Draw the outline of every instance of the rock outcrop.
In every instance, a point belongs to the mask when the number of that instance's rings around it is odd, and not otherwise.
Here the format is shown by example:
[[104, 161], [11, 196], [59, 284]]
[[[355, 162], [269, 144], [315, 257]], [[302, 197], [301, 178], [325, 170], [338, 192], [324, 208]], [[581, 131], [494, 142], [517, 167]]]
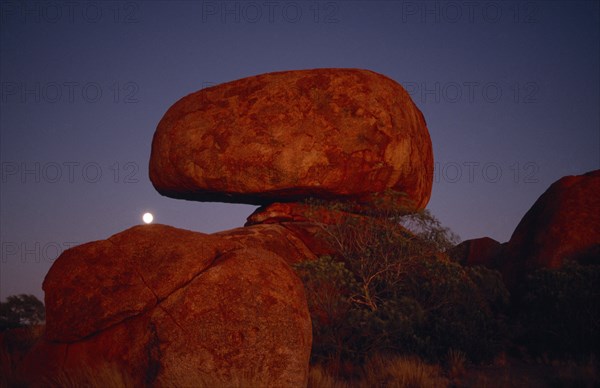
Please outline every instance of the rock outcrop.
[[479, 265], [494, 269], [498, 268], [503, 248], [503, 244], [489, 237], [484, 237], [475, 239], [465, 240], [450, 250], [447, 254], [455, 261], [466, 266], [477, 266]]
[[[325, 224], [339, 224], [352, 219], [362, 222], [374, 206], [380, 211], [399, 206], [412, 210], [424, 208], [429, 201], [433, 178], [432, 146], [424, 117], [398, 82], [371, 71], [352, 69], [319, 69], [262, 74], [201, 90], [179, 100], [165, 113], [154, 135], [149, 171], [152, 183], [162, 195], [192, 200], [248, 203], [264, 205], [249, 217], [245, 227], [208, 235], [161, 225], [136, 226], [104, 240], [84, 244], [64, 252], [54, 263], [44, 282], [47, 325], [43, 336], [15, 367], [31, 386], [62, 385], [64, 378], [83, 384], [102, 385], [102, 381], [81, 379], [82, 374], [119, 376], [124, 386], [236, 386], [301, 387], [307, 384], [312, 328], [303, 286], [290, 265], [336, 252], [323, 236]], [[308, 198], [346, 202], [343, 211], [330, 206], [317, 207], [299, 202]]]
[[566, 261], [570, 260], [600, 263], [600, 169], [581, 175], [563, 177], [551, 185], [539, 198], [522, 219], [512, 235], [503, 254], [505, 261], [505, 272], [511, 273], [534, 270], [540, 268], [559, 268]]
[[555, 269], [560, 268], [566, 261], [575, 261], [581, 264], [600, 264], [600, 169], [576, 176], [566, 176], [553, 183], [538, 199], [521, 220], [508, 242], [501, 243], [488, 237], [467, 240], [452, 248], [448, 253], [453, 260], [467, 266], [481, 265], [501, 272], [507, 287], [512, 291], [517, 292], [528, 274], [541, 268]]
[[309, 314], [302, 284], [289, 265], [310, 252], [299, 239], [283, 237], [284, 228], [277, 225], [262, 225], [209, 235], [158, 225], [136, 226], [104, 240], [85, 244], [64, 252], [56, 261], [45, 279], [47, 322], [45, 337], [30, 353], [22, 366], [25, 375], [29, 367], [50, 378], [69, 370], [103, 369], [115, 363], [137, 385], [151, 386], [174, 385], [209, 382], [220, 385], [250, 382], [259, 386], [289, 387], [306, 385], [312, 334]]
[[352, 69], [317, 69], [272, 73], [250, 77], [204, 89], [182, 98], [169, 109], [160, 122], [153, 139], [150, 166], [150, 180], [162, 195], [192, 200], [248, 203], [265, 205], [274, 202], [289, 202], [311, 197], [370, 203], [373, 193], [396, 192], [406, 193], [411, 206], [421, 209], [427, 205], [431, 193], [433, 170], [432, 146], [424, 118], [407, 93], [397, 82], [371, 71]]
[[[17, 356], [9, 366], [31, 386], [64, 385], [65, 375], [72, 384], [103, 385], [97, 376], [120, 377], [123, 386], [237, 386], [306, 387], [313, 334], [304, 288], [291, 265], [337, 253], [325, 234], [327, 225], [367, 225], [376, 221], [368, 216], [402, 207], [406, 210], [424, 209], [430, 198], [433, 176], [432, 148], [425, 120], [404, 89], [393, 80], [371, 71], [352, 69], [317, 69], [263, 74], [207, 88], [182, 98], [165, 113], [154, 135], [150, 165], [150, 180], [162, 195], [192, 200], [250, 203], [263, 205], [247, 219], [247, 226], [209, 235], [161, 225], [136, 226], [104, 240], [84, 244], [64, 252], [54, 263], [44, 282], [47, 324], [42, 338], [35, 343], [18, 330], [7, 337], [0, 334], [0, 350], [8, 349]], [[526, 273], [539, 268], [559, 268], [565, 261], [600, 262], [600, 174], [600, 170], [583, 175], [564, 177], [552, 185], [527, 212], [506, 245], [487, 237], [463, 242], [448, 253], [463, 265], [481, 265], [500, 270], [510, 288]], [[417, 238], [411, 232], [395, 224], [395, 233]], [[327, 201], [343, 201], [345, 206], [328, 206]], [[447, 260], [446, 253], [437, 253], [440, 263]], [[80, 379], [87, 373], [97, 380]], [[308, 203], [299, 202], [308, 198], [319, 199]], [[27, 349], [15, 346], [19, 343], [27, 344]]]

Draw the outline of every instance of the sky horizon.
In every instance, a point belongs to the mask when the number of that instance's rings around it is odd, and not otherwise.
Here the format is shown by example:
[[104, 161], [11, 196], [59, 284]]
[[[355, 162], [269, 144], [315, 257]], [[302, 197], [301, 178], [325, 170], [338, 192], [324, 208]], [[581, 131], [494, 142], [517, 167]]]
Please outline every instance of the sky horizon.
[[162, 115], [181, 97], [209, 86], [267, 72], [330, 67], [361, 68], [381, 73], [403, 85], [425, 117], [433, 146], [435, 173], [428, 209], [463, 240], [487, 236], [505, 243], [525, 213], [551, 184], [565, 175], [578, 175], [600, 168], [600, 69], [599, 1], [493, 1], [471, 2], [419, 1], [142, 1], [26, 2], [4, 0], [0, 5], [0, 233], [1, 239], [0, 302], [10, 295], [28, 293], [43, 299], [42, 280], [58, 254], [71, 246], [106, 238], [142, 222], [142, 213], [154, 213], [154, 222], [207, 233], [240, 227], [257, 206], [183, 201], [160, 196], [148, 180], [148, 164], [153, 133]]

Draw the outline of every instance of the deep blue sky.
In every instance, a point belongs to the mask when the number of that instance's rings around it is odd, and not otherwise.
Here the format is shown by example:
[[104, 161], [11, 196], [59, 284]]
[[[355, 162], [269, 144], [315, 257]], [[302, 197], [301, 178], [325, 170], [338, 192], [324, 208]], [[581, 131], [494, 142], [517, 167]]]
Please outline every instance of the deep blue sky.
[[0, 300], [14, 293], [32, 293], [42, 298], [41, 283], [58, 252], [69, 245], [101, 239], [140, 223], [143, 211], [153, 211], [156, 222], [208, 233], [241, 226], [254, 206], [189, 202], [161, 197], [148, 182], [147, 169], [153, 132], [164, 112], [180, 97], [206, 86], [271, 71], [325, 67], [350, 67], [372, 69], [403, 83], [426, 118], [434, 149], [436, 175], [429, 210], [464, 239], [487, 236], [506, 242], [523, 215], [550, 184], [562, 176], [600, 168], [599, 102], [599, 9], [597, 1], [487, 1], [483, 2], [393, 1], [273, 1], [269, 2], [203, 1], [102, 2], [25, 1], [2, 1], [0, 52], [1, 104], [1, 244]]

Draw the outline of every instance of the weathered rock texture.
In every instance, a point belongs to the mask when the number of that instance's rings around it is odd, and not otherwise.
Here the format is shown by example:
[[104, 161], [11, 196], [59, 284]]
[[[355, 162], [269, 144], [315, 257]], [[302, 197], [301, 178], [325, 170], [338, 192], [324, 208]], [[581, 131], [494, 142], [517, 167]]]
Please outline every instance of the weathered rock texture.
[[433, 173], [432, 146], [424, 118], [405, 90], [395, 81], [371, 71], [352, 69], [317, 69], [272, 73], [241, 79], [198, 91], [181, 99], [168, 110], [160, 122], [153, 139], [149, 178], [160, 193], [172, 197], [203, 201], [237, 202], [263, 205], [275, 202], [295, 201], [308, 197], [339, 200], [348, 199], [369, 204], [372, 194], [389, 191], [404, 192], [415, 207], [424, 209], [430, 197]]
[[508, 261], [506, 271], [508, 272], [533, 270], [539, 268], [559, 268], [566, 260], [575, 260], [581, 262], [600, 261], [600, 170], [596, 170], [583, 175], [564, 177], [552, 184], [540, 197], [525, 215], [515, 230], [503, 254]]
[[159, 225], [136, 226], [109, 238], [70, 249], [58, 258], [45, 279], [47, 322], [45, 337], [28, 355], [30, 360], [21, 366], [25, 374], [28, 368], [51, 377], [70, 370], [100, 369], [115, 364], [139, 386], [185, 386], [207, 383], [218, 386], [250, 383], [260, 386], [296, 387], [306, 385], [311, 342], [311, 324], [302, 284], [289, 265], [310, 252], [299, 239], [284, 235], [285, 228], [278, 225], [262, 225], [209, 235]]

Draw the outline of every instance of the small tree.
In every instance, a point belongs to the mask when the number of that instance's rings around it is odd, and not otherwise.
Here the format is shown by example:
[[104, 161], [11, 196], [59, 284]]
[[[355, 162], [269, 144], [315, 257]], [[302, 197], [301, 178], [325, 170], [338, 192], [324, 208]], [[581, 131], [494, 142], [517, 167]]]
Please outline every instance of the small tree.
[[412, 212], [404, 208], [377, 206], [365, 209], [355, 204], [327, 205], [330, 210], [340, 211], [361, 209], [361, 214], [351, 213], [340, 222], [332, 225], [315, 222], [320, 226], [323, 238], [327, 240], [338, 254], [335, 258], [323, 257], [316, 261], [298, 264], [296, 268], [305, 284], [313, 321], [314, 335], [313, 359], [364, 361], [365, 357], [375, 351], [418, 354], [434, 360], [444, 358], [450, 349], [462, 351], [473, 359], [489, 358], [495, 351], [499, 343], [496, 310], [508, 297], [502, 283], [495, 284], [500, 290], [479, 287], [482, 276], [497, 281], [500, 275], [473, 270], [469, 272], [457, 264], [450, 262], [443, 252], [456, 243], [456, 237], [427, 211]]
[[6, 302], [0, 302], [0, 331], [12, 328], [36, 325], [45, 322], [45, 308], [43, 303], [33, 295], [21, 294], [17, 295], [8, 296]]

